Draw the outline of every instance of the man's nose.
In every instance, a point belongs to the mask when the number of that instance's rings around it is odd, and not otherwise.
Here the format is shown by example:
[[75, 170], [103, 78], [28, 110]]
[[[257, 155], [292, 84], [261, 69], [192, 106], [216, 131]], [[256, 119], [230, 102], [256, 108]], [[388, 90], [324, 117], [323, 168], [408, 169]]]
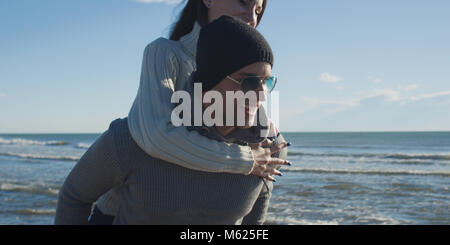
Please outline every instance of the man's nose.
[[256, 90], [255, 91], [257, 95], [257, 100], [260, 101], [266, 101], [267, 97], [267, 91], [268, 93], [266, 85], [264, 85], [261, 83], [260, 82]]
[[244, 15], [243, 18], [246, 23], [254, 28], [256, 28], [257, 22], [257, 16], [255, 11], [253, 7], [252, 7], [248, 9]]

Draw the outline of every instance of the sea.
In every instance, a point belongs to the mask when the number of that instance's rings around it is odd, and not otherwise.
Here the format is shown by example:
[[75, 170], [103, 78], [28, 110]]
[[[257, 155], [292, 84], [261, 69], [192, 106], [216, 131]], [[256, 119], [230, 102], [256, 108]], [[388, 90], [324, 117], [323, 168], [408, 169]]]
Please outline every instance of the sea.
[[[282, 168], [283, 176], [276, 179], [265, 224], [298, 225], [386, 225], [421, 224], [425, 225], [450, 224], [450, 132], [362, 132], [340, 133], [284, 133], [285, 138], [293, 144], [289, 148], [288, 159], [292, 162], [292, 166]], [[30, 225], [44, 225], [53, 224], [56, 209], [58, 192], [66, 177], [80, 158], [101, 134], [0, 134], [0, 224], [13, 225], [21, 224]]]

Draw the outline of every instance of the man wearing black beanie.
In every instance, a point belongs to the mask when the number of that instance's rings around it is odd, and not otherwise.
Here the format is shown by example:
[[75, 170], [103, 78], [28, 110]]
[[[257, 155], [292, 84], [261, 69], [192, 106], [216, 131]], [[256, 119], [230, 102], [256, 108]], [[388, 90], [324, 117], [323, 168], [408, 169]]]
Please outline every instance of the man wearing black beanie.
[[204, 91], [208, 91], [229, 75], [246, 66], [258, 62], [266, 62], [273, 66], [274, 57], [271, 49], [268, 43], [265, 39], [258, 31], [239, 19], [228, 15], [225, 15], [204, 26], [201, 31], [197, 45], [197, 51], [196, 62], [197, 68], [195, 82], [200, 82]]

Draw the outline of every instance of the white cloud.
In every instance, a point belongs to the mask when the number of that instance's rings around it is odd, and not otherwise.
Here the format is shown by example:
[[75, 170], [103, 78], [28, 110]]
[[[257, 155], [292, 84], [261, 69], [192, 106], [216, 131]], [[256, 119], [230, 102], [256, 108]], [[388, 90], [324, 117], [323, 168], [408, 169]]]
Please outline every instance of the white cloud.
[[325, 82], [330, 83], [336, 83], [342, 80], [339, 76], [333, 74], [327, 73], [322, 73], [319, 77], [318, 79]]
[[422, 100], [435, 98], [443, 96], [450, 96], [450, 91], [444, 91], [433, 93], [424, 94], [416, 96], [402, 96], [401, 92], [390, 88], [384, 89], [376, 89], [369, 91], [361, 91], [356, 93], [358, 97], [347, 99], [324, 99], [320, 98], [300, 96], [300, 104], [298, 113], [303, 113], [307, 112], [312, 111], [318, 108], [327, 108], [326, 110], [330, 112], [338, 112], [350, 108], [359, 106], [364, 100], [378, 98], [383, 98], [385, 102], [398, 103], [403, 106], [409, 102], [416, 102]]
[[[401, 119], [405, 118], [405, 123], [397, 125], [398, 129], [394, 128], [388, 130], [417, 130], [412, 126], [421, 125], [421, 127], [429, 125], [430, 119], [422, 120], [416, 114], [410, 112], [420, 111], [426, 115], [434, 115], [434, 113], [441, 115], [445, 115], [446, 110], [450, 97], [450, 90], [426, 93], [418, 89], [411, 92], [405, 90], [406, 85], [399, 87], [395, 86], [390, 88], [379, 88], [363, 91], [358, 91], [343, 97], [342, 93], [329, 96], [314, 97], [314, 95], [306, 96], [300, 96], [297, 100], [296, 107], [291, 109], [293, 116], [287, 119], [304, 120], [300, 123], [291, 124], [293, 128], [300, 127], [315, 131], [320, 131], [325, 128], [328, 130], [336, 130], [342, 128], [354, 130], [361, 126], [360, 132], [373, 127], [378, 127], [383, 124], [386, 127], [391, 127], [393, 122], [391, 118]], [[443, 122], [439, 122], [442, 129], [449, 126], [444, 122], [449, 119], [444, 117]], [[383, 115], [387, 120], [379, 119], [378, 115]]]
[[133, 1], [144, 3], [161, 3], [172, 4], [176, 4], [181, 2], [181, 0], [135, 0]]
[[407, 97], [412, 101], [416, 101], [426, 99], [430, 99], [439, 97], [443, 96], [447, 96], [450, 95], [450, 91], [442, 91], [440, 92], [433, 93], [418, 95], [420, 96], [413, 96]]
[[[404, 105], [422, 100], [430, 99], [443, 96], [450, 96], [450, 91], [442, 91], [433, 93], [423, 94], [416, 92], [417, 95], [411, 96], [409, 91], [417, 91], [420, 85], [416, 84], [410, 84], [405, 86], [400, 85], [395, 88], [377, 88], [367, 91], [357, 91], [354, 96], [346, 98], [338, 99], [320, 98], [304, 96], [300, 97], [299, 105], [295, 111], [299, 114], [317, 110], [318, 109], [322, 112], [331, 112], [333, 113], [360, 106], [364, 101], [372, 99], [378, 99], [378, 103], [382, 102], [386, 103]], [[336, 90], [343, 90], [343, 86], [337, 83], [343, 79], [336, 75], [325, 72], [320, 75], [318, 79], [328, 83], [336, 83]], [[369, 76], [368, 79], [372, 80], [375, 83], [380, 83], [383, 81], [378, 78]]]
[[6, 97], [6, 93], [4, 93], [0, 92], [0, 97]]
[[330, 100], [318, 98], [304, 96], [300, 96], [300, 103], [298, 107], [296, 109], [296, 114], [300, 114], [308, 112], [313, 111], [318, 108], [326, 108], [328, 112], [335, 113], [346, 109], [351, 107], [355, 107], [358, 106], [359, 101], [356, 99], [352, 99]]
[[359, 99], [360, 100], [373, 98], [380, 97], [385, 97], [386, 101], [400, 101], [404, 99], [401, 97], [399, 92], [390, 88], [386, 89], [375, 89], [371, 91], [364, 96]]
[[309, 107], [328, 106], [350, 107], [354, 107], [359, 105], [361, 101], [368, 99], [380, 97], [384, 97], [386, 101], [400, 101], [404, 99], [400, 96], [399, 92], [392, 89], [377, 89], [367, 92], [366, 91], [360, 92], [358, 97], [349, 99], [339, 99], [335, 100], [331, 99], [324, 99], [312, 97], [302, 96], [300, 98], [301, 102], [308, 104]]
[[301, 101], [306, 102], [311, 105], [317, 106], [322, 105], [335, 105], [349, 107], [355, 106], [358, 104], [358, 100], [357, 99], [343, 100], [327, 100], [311, 97], [301, 96], [300, 99]]
[[375, 83], [381, 83], [383, 80], [379, 78], [371, 76], [369, 76], [366, 78], [374, 82]]
[[404, 89], [405, 91], [409, 91], [416, 90], [419, 86], [416, 84], [409, 84], [411, 85], [407, 85]]

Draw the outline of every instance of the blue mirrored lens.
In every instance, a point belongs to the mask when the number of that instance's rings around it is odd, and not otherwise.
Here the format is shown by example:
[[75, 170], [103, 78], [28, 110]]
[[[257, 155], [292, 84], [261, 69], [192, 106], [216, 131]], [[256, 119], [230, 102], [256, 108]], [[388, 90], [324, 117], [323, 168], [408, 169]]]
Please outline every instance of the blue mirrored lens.
[[266, 82], [266, 86], [269, 92], [270, 92], [274, 89], [276, 82], [276, 77], [274, 76], [272, 76], [267, 78], [266, 77], [265, 84]]

